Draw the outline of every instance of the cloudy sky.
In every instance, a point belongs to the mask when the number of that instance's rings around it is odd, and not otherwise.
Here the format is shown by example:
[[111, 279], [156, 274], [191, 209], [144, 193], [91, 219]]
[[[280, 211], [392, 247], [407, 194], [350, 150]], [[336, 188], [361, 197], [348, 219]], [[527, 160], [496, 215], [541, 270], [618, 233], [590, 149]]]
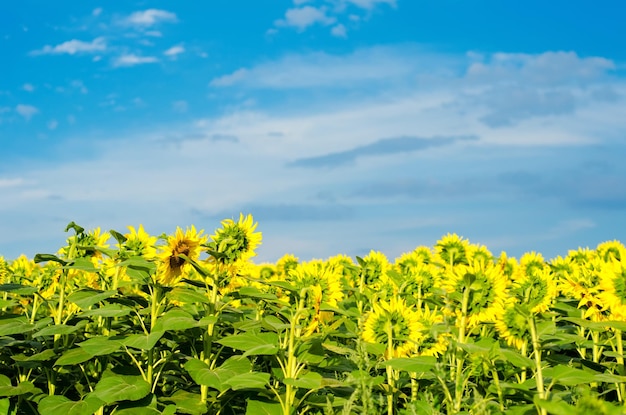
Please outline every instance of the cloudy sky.
[[27, 0], [0, 3], [0, 254], [6, 258], [56, 251], [64, 242], [67, 222], [125, 232], [127, 226], [142, 224], [155, 235], [193, 224], [211, 234], [223, 218], [237, 218], [240, 212], [253, 214], [264, 236], [257, 261], [272, 261], [289, 252], [305, 260], [338, 254], [363, 255], [375, 248], [392, 258], [419, 245], [432, 245], [448, 231], [514, 256], [536, 249], [550, 258], [581, 246], [593, 247], [605, 240], [626, 240], [626, 40], [626, 4], [621, 0], [601, 2], [570, 0], [507, 2], [499, 0], [218, 0], [208, 2]]

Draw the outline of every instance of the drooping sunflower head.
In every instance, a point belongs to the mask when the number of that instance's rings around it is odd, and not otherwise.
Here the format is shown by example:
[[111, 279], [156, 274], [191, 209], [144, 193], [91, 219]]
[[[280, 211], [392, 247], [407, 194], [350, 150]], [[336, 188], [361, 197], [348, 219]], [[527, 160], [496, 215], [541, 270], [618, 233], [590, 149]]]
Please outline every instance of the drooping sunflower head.
[[90, 259], [95, 266], [102, 258], [102, 254], [99, 249], [105, 249], [110, 246], [106, 243], [110, 238], [110, 234], [106, 232], [101, 232], [101, 228], [98, 227], [86, 233], [84, 229], [76, 225], [77, 232], [76, 235], [70, 236], [67, 240], [68, 245], [59, 250], [59, 255], [72, 259], [80, 257]]
[[596, 256], [594, 251], [588, 248], [579, 247], [577, 250], [569, 250], [566, 258], [571, 262], [578, 264], [584, 264], [589, 261], [590, 261]]
[[291, 271], [297, 267], [299, 263], [299, 258], [291, 254], [286, 254], [279, 258], [276, 264], [276, 269], [279, 276], [287, 277]]
[[166, 244], [161, 247], [161, 252], [158, 256], [159, 262], [157, 270], [157, 280], [165, 285], [170, 285], [191, 267], [186, 260], [180, 255], [183, 255], [192, 260], [197, 260], [201, 252], [201, 246], [207, 239], [202, 230], [198, 232], [193, 224], [191, 227], [187, 228], [185, 232], [178, 226], [175, 234], [167, 237]]
[[485, 246], [481, 245], [469, 244], [466, 251], [467, 262], [475, 266], [482, 267], [486, 267], [494, 263], [494, 256]]
[[317, 260], [314, 260], [300, 264], [290, 272], [290, 276], [295, 286], [300, 289], [307, 289], [305, 293], [307, 304], [315, 310], [319, 311], [322, 304], [324, 303], [336, 308], [343, 297], [343, 293], [341, 283], [341, 277], [332, 266], [325, 262]]
[[377, 288], [381, 282], [385, 280], [387, 273], [391, 266], [386, 256], [381, 252], [372, 250], [369, 254], [362, 258], [359, 262], [360, 268], [359, 272], [360, 278], [364, 285], [371, 288]]
[[528, 305], [531, 312], [535, 313], [539, 313], [547, 311], [554, 301], [558, 293], [557, 279], [552, 274], [551, 270], [543, 260], [542, 256], [533, 252], [525, 254], [520, 258], [520, 267], [516, 269], [512, 277], [513, 281], [513, 292], [517, 297], [520, 302]]
[[467, 259], [466, 252], [470, 242], [455, 234], [447, 234], [436, 243], [435, 250], [437, 256], [440, 262], [447, 266], [453, 266], [459, 264], [467, 264]]
[[596, 255], [604, 261], [607, 262], [614, 260], [619, 261], [626, 260], [626, 247], [620, 242], [616, 240], [600, 243], [596, 248]]
[[327, 259], [327, 263], [328, 263], [330, 267], [334, 268], [335, 272], [343, 277], [343, 282], [346, 287], [355, 287], [358, 283], [359, 268], [355, 264], [351, 257], [346, 255], [340, 254], [331, 257]]
[[415, 349], [415, 348], [424, 338], [423, 327], [418, 316], [414, 310], [406, 305], [404, 301], [393, 297], [389, 302], [380, 301], [374, 304], [373, 309], [368, 315], [365, 321], [364, 328], [361, 335], [363, 340], [368, 343], [377, 344], [385, 346], [384, 359], [409, 356]]
[[435, 309], [431, 311], [429, 307], [426, 306], [417, 310], [416, 315], [421, 327], [421, 337], [418, 344], [417, 342], [413, 354], [420, 356], [439, 356], [445, 352], [449, 344], [450, 335], [447, 331], [443, 315], [439, 310]]
[[500, 337], [509, 345], [521, 350], [525, 347], [531, 334], [530, 333], [528, 318], [530, 312], [527, 305], [523, 304], [517, 304], [513, 301], [507, 301], [506, 306], [499, 312], [495, 321], [495, 327]]
[[497, 261], [497, 264], [500, 268], [502, 273], [510, 280], [515, 271], [519, 265], [516, 259], [507, 256], [506, 252], [503, 251]]
[[605, 309], [608, 309], [613, 318], [622, 321], [626, 321], [626, 264], [615, 261], [605, 262], [600, 273], [600, 291], [598, 296]]
[[259, 223], [254, 223], [253, 216], [240, 214], [239, 220], [236, 222], [231, 219], [221, 221], [222, 227], [216, 230], [214, 235], [211, 235], [211, 241], [208, 245], [209, 253], [214, 257], [217, 262], [226, 263], [231, 263], [240, 260], [247, 260], [256, 255], [255, 250], [262, 240], [262, 234], [255, 231]]
[[459, 322], [462, 315], [464, 293], [467, 292], [468, 300], [466, 305], [467, 327], [471, 328], [486, 322], [493, 322], [497, 314], [504, 306], [508, 290], [508, 282], [506, 277], [498, 266], [492, 262], [485, 266], [480, 263], [474, 263], [470, 265], [459, 265], [446, 274], [447, 278], [444, 286], [448, 292], [448, 296], [450, 311], [457, 316]]
[[142, 225], [140, 224], [138, 229], [132, 226], [127, 226], [130, 232], [125, 234], [126, 239], [123, 244], [123, 248], [128, 256], [141, 256], [147, 259], [152, 259], [156, 257], [156, 245], [158, 238], [147, 233]]
[[400, 287], [400, 293], [412, 296], [416, 300], [428, 297], [432, 294], [432, 290], [436, 286], [438, 271], [435, 265], [423, 262], [421, 256], [414, 251], [409, 253], [403, 254], [400, 258], [396, 259], [394, 266], [401, 276], [403, 281]]

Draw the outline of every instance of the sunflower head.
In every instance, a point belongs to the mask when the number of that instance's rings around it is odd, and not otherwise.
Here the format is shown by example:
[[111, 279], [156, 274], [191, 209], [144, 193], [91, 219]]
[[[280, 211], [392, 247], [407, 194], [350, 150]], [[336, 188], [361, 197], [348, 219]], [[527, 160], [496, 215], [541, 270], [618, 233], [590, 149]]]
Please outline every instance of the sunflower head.
[[536, 313], [546, 312], [552, 304], [558, 293], [557, 280], [552, 274], [551, 270], [544, 261], [542, 255], [532, 252], [523, 255], [520, 259], [520, 266], [517, 268], [512, 276], [513, 284], [513, 291], [520, 302], [528, 305], [531, 312]]
[[470, 244], [466, 250], [466, 254], [468, 263], [480, 267], [486, 267], [494, 263], [494, 256], [485, 246], [479, 245]]
[[445, 352], [449, 344], [450, 334], [446, 331], [446, 327], [442, 313], [435, 309], [431, 311], [429, 307], [425, 307], [417, 310], [416, 316], [421, 326], [421, 336], [413, 351], [413, 355], [424, 356], [439, 356]]
[[72, 223], [73, 227], [68, 225], [68, 230], [71, 228], [75, 230], [76, 234], [68, 238], [67, 241], [68, 245], [59, 250], [59, 254], [67, 258], [73, 259], [76, 258], [90, 258], [95, 266], [101, 258], [102, 260], [102, 254], [98, 248], [105, 249], [110, 246], [106, 243], [110, 238], [110, 234], [106, 232], [101, 232], [101, 228], [99, 227], [87, 232], [81, 227]]
[[595, 256], [595, 252], [587, 248], [579, 248], [576, 250], [570, 250], [566, 258], [571, 262], [581, 265], [586, 263], [592, 260]]
[[261, 242], [262, 236], [261, 232], [255, 232], [258, 223], [254, 223], [253, 216], [240, 214], [239, 220], [236, 222], [231, 219], [227, 219], [221, 222], [222, 227], [216, 230], [214, 235], [211, 235], [211, 241], [208, 245], [209, 253], [215, 258], [217, 262], [226, 263], [231, 263], [240, 260], [247, 260], [256, 255], [255, 250]]
[[414, 310], [406, 305], [404, 301], [394, 297], [388, 302], [380, 301], [374, 304], [373, 309], [369, 314], [365, 321], [364, 328], [361, 335], [365, 342], [382, 345], [386, 347], [384, 357], [386, 359], [409, 356], [425, 336], [422, 332], [424, 328], [420, 321], [418, 316]]
[[207, 237], [203, 235], [203, 231], [198, 232], [193, 225], [184, 232], [178, 227], [175, 234], [167, 237], [166, 244], [161, 248], [162, 252], [158, 255], [159, 263], [157, 272], [158, 276], [158, 281], [165, 285], [170, 285], [184, 273], [187, 271], [190, 265], [181, 255], [183, 255], [192, 260], [197, 260], [201, 251], [201, 244], [206, 242]]
[[517, 304], [513, 301], [507, 301], [506, 306], [499, 312], [495, 321], [495, 327], [499, 335], [508, 345], [516, 348], [522, 350], [530, 337], [530, 331], [528, 321], [528, 317], [530, 313], [528, 306], [525, 304]]
[[122, 246], [126, 256], [142, 256], [147, 259], [152, 259], [156, 257], [156, 250], [155, 246], [158, 238], [150, 235], [145, 231], [143, 225], [140, 224], [138, 229], [136, 229], [132, 226], [127, 226], [130, 232], [124, 235], [126, 239]]
[[459, 264], [467, 264], [467, 259], [466, 252], [469, 246], [469, 242], [467, 240], [460, 237], [456, 234], [447, 234], [435, 244], [435, 251], [439, 261], [448, 266], [453, 266]]
[[368, 286], [372, 288], [377, 288], [381, 282], [385, 280], [388, 270], [390, 270], [391, 266], [386, 256], [382, 252], [376, 251], [370, 251], [369, 254], [359, 260], [360, 267], [359, 272], [360, 279], [364, 286]]
[[299, 263], [299, 258], [298, 258], [292, 254], [286, 254], [277, 260], [276, 266], [277, 274], [281, 276], [285, 277], [289, 275], [291, 271], [297, 267]]
[[614, 260], [620, 261], [622, 260], [626, 260], [626, 247], [620, 242], [616, 240], [601, 243], [597, 246], [596, 251], [596, 255], [604, 261], [607, 262]]

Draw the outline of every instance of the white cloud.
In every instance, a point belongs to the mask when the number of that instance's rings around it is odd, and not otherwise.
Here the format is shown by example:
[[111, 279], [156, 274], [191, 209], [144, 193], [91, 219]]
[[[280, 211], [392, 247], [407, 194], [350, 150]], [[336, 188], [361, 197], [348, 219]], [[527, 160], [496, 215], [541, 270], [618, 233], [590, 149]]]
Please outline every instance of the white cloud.
[[40, 50], [33, 51], [29, 54], [34, 55], [59, 54], [69, 54], [71, 55], [83, 53], [87, 53], [104, 52], [108, 48], [104, 37], [99, 37], [89, 42], [74, 39], [69, 41], [64, 42], [55, 46], [46, 45]]
[[161, 32], [156, 30], [152, 30], [144, 32], [145, 35], [148, 36], [155, 37], [159, 38], [163, 36]]
[[375, 47], [358, 50], [349, 55], [333, 55], [321, 52], [298, 55], [287, 55], [275, 61], [261, 63], [251, 68], [241, 68], [229, 74], [213, 79], [209, 85], [219, 87], [238, 85], [254, 88], [267, 88], [286, 89], [293, 88], [326, 87], [334, 88], [348, 87], [374, 82], [386, 82], [402, 78], [412, 81], [414, 76], [421, 72], [431, 73], [428, 62], [437, 59], [443, 62], [444, 58], [434, 57], [414, 47], [397, 48], [389, 47]]
[[333, 17], [327, 16], [325, 8], [317, 8], [310, 6], [303, 6], [305, 7], [288, 9], [285, 14], [285, 18], [281, 20], [278, 20], [274, 23], [278, 26], [286, 26], [295, 27], [300, 30], [303, 30], [312, 25], [319, 23], [323, 25], [328, 25], [332, 24], [337, 20]]
[[7, 178], [1, 178], [0, 176], [0, 188], [16, 187], [25, 184], [26, 182], [24, 179], [20, 178], [11, 179]]
[[142, 64], [155, 63], [159, 61], [156, 57], [148, 56], [140, 56], [133, 54], [124, 54], [114, 59], [112, 63], [113, 67], [128, 67]]
[[347, 32], [346, 27], [342, 24], [336, 24], [331, 30], [331, 34], [336, 37], [341, 37], [343, 38], [347, 37]]
[[73, 88], [77, 89], [83, 94], [87, 94], [89, 91], [81, 80], [72, 80], [70, 84]]
[[180, 101], [174, 101], [172, 104], [172, 109], [176, 112], [182, 113], [187, 112], [188, 108], [188, 104], [187, 101], [183, 100], [178, 100]]
[[39, 113], [39, 109], [33, 106], [24, 104], [18, 104], [15, 108], [16, 112], [28, 121], [29, 120], [35, 115]]
[[176, 57], [176, 56], [185, 52], [185, 48], [181, 45], [177, 45], [171, 47], [165, 51], [164, 50], [164, 55], [172, 57]]
[[96, 17], [100, 15], [101, 15], [101, 14], [103, 10], [103, 9], [99, 7], [99, 8], [94, 9], [92, 12], [92, 16]]
[[22, 87], [23, 90], [28, 92], [32, 92], [36, 89], [35, 88], [32, 84], [28, 83], [25, 83]]
[[148, 10], [138, 11], [133, 13], [122, 21], [124, 24], [133, 26], [148, 27], [163, 22], [170, 22], [174, 23], [178, 21], [176, 14], [165, 10], [155, 9], [146, 9]]
[[55, 130], [58, 126], [58, 121], [54, 119], [51, 119], [47, 124], [47, 128], [50, 130]]

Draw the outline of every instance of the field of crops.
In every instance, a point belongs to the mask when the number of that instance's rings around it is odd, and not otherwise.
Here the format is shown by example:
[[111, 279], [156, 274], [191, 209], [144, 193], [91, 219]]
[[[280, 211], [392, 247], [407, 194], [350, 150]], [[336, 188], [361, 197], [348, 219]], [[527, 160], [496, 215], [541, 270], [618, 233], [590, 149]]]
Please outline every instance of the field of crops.
[[262, 239], [251, 216], [242, 216], [237, 220], [224, 220], [211, 236], [192, 227], [167, 235], [148, 235], [141, 226], [125, 233], [88, 230], [70, 222], [67, 244], [56, 253], [0, 260], [0, 414], [86, 415], [91, 414], [266, 414], [270, 415], [305, 414], [623, 414], [626, 397], [623, 333], [626, 329], [626, 248], [617, 241], [605, 242], [593, 249], [581, 248], [549, 261], [533, 251], [515, 260], [454, 235], [446, 235], [432, 247], [419, 247], [393, 260], [374, 250], [362, 258], [340, 256], [305, 262], [287, 254], [274, 264], [256, 264], [251, 260]]

